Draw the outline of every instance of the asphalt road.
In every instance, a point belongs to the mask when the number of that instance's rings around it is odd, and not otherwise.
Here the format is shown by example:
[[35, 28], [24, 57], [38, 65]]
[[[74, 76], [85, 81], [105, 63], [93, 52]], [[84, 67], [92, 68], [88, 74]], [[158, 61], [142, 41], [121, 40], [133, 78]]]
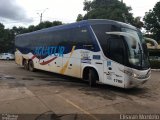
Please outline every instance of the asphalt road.
[[[145, 115], [152, 114], [152, 117], [156, 117], [156, 119], [160, 119], [160, 76], [160, 72], [152, 72], [151, 80], [142, 86], [140, 86], [137, 88], [127, 90], [119, 88], [106, 85], [99, 85], [95, 88], [90, 88], [87, 82], [79, 79], [63, 76], [52, 73], [41, 71], [34, 72], [30, 72], [25, 70], [21, 67], [15, 64], [14, 61], [0, 61], [0, 120], [4, 120], [5, 117], [15, 118], [15, 120], [61, 120], [59, 119], [66, 120], [66, 119], [73, 120], [84, 120], [82, 119], [91, 120], [122, 119], [126, 119], [127, 116], [123, 116], [126, 114], [130, 114], [135, 115], [136, 118], [139, 115]], [[154, 115], [158, 113], [159, 115]]]

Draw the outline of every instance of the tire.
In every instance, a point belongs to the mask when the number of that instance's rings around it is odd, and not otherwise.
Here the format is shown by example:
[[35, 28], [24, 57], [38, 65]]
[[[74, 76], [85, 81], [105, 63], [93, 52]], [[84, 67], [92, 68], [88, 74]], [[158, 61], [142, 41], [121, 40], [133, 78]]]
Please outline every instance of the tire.
[[89, 86], [91, 87], [95, 87], [96, 85], [96, 74], [95, 70], [91, 69], [89, 69], [89, 78], [88, 76], [89, 82]]
[[11, 59], [8, 57], [5, 59], [8, 61]]
[[35, 70], [33, 61], [31, 61], [33, 60], [29, 61], [28, 65], [29, 67], [29, 71], [34, 72]]
[[29, 69], [27, 61], [25, 60], [23, 64], [24, 65], [24, 69], [27, 70]]

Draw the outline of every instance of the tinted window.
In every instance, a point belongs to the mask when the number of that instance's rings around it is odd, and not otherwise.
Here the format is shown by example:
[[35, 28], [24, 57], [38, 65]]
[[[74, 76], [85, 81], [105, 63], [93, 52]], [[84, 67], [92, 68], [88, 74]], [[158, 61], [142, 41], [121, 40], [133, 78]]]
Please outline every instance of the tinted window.
[[97, 25], [93, 25], [92, 27], [101, 45], [102, 45], [106, 44], [106, 40], [107, 40], [109, 36], [107, 36], [106, 32], [116, 31], [120, 31], [120, 28], [116, 27], [115, 25], [107, 24], [95, 24]]
[[123, 39], [109, 39], [108, 41], [108, 45], [107, 48], [108, 46], [107, 50], [108, 48], [107, 55], [108, 53], [108, 58], [109, 58], [121, 64], [124, 64], [124, 56], [125, 58], [124, 49], [125, 51], [124, 47], [125, 48]]
[[53, 36], [55, 37], [53, 38], [57, 38], [54, 40], [56, 40], [60, 39], [61, 43], [60, 41], [60, 45], [69, 46], [75, 46], [81, 48], [90, 49], [94, 49], [94, 47], [91, 36], [90, 35], [89, 30], [85, 27], [77, 27], [79, 28], [75, 28], [63, 30], [59, 31], [59, 36], [57, 32], [56, 36], [58, 37]]
[[111, 26], [106, 24], [107, 25], [101, 24], [96, 24], [98, 25], [93, 25], [92, 27], [97, 37], [102, 48], [105, 54], [107, 44], [106, 39], [107, 41], [108, 37], [106, 33], [104, 32], [109, 32], [111, 30]]
[[105, 33], [107, 32], [116, 31], [121, 31], [120, 28], [114, 25], [108, 24], [95, 24], [97, 25], [93, 25], [92, 27], [96, 35], [98, 40], [105, 55], [107, 57], [119, 63], [124, 64], [124, 51], [125, 47], [123, 37], [115, 35], [110, 35]]
[[115, 25], [107, 24], [95, 24], [97, 25], [92, 25], [93, 30], [95, 33], [100, 44], [103, 51], [106, 56], [107, 56], [107, 46], [106, 48], [107, 44], [107, 40], [112, 39], [118, 37], [116, 36], [106, 34], [106, 32], [116, 31], [120, 31], [120, 28], [116, 27]]
[[91, 36], [90, 35], [89, 31], [87, 27], [77, 27], [79, 28], [66, 29], [64, 30], [54, 31], [39, 33], [27, 35], [19, 37], [16, 38], [16, 43], [17, 45], [22, 47], [26, 47], [28, 46], [32, 48], [38, 46], [56, 46], [60, 45], [67, 46], [74, 46], [74, 45], [81, 48], [84, 47], [87, 49], [93, 49], [94, 47]]

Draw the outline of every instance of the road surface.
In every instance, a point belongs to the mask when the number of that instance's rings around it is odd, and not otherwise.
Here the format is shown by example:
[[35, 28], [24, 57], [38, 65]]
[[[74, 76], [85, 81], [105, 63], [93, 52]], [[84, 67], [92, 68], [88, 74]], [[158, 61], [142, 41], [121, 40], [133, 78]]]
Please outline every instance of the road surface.
[[27, 71], [23, 69], [23, 67], [16, 65], [14, 61], [0, 61], [0, 120], [6, 117], [14, 118], [20, 120], [77, 120], [84, 120], [82, 119], [91, 120], [122, 119], [126, 119], [125, 114], [130, 114], [135, 115], [136, 118], [139, 115], [146, 115], [150, 114], [158, 120], [160, 116], [155, 114], [160, 114], [160, 72], [152, 72], [151, 80], [142, 86], [132, 89], [127, 90], [119, 88], [106, 85], [99, 85], [95, 88], [90, 88], [87, 82], [79, 79], [63, 76], [52, 73], [42, 71], [32, 72]]

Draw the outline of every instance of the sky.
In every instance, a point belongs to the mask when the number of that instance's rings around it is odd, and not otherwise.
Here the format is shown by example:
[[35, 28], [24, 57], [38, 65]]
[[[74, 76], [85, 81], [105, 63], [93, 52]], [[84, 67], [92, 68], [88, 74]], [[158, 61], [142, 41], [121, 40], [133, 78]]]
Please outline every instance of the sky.
[[[75, 22], [78, 14], [83, 14], [83, 15], [87, 12], [83, 11], [83, 4], [84, 0], [0, 0], [0, 23], [2, 23], [4, 24], [6, 28], [11, 28], [14, 26], [21, 26], [26, 27], [30, 25], [35, 25], [39, 24], [40, 20], [40, 14], [43, 13], [42, 21], [53, 21], [58, 20], [63, 22], [64, 23], [70, 23]], [[160, 1], [160, 0], [123, 0], [124, 4], [125, 2], [127, 6], [131, 6], [132, 8], [132, 12], [135, 18], [137, 16], [143, 17], [146, 14], [144, 13], [149, 11], [149, 9], [152, 9], [156, 3], [156, 2]]]

